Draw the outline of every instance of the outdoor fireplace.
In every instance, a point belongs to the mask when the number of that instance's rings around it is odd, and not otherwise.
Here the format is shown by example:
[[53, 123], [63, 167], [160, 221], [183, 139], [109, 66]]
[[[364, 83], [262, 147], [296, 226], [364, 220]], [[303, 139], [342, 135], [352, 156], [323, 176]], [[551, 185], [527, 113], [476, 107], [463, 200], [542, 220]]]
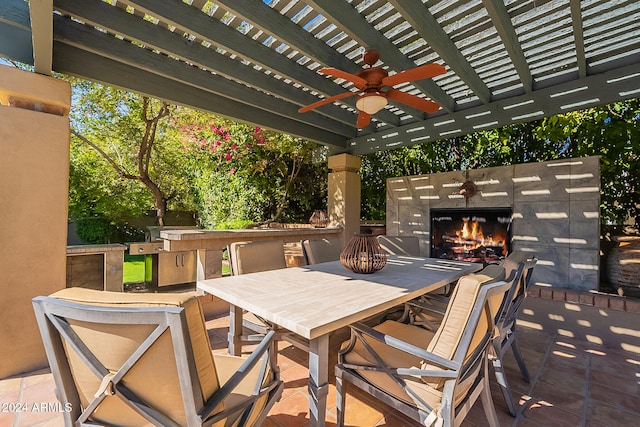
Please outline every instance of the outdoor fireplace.
[[510, 252], [512, 208], [451, 208], [449, 209], [434, 209], [430, 210], [431, 224], [431, 257], [436, 258], [472, 262], [481, 262], [486, 265], [499, 263]]

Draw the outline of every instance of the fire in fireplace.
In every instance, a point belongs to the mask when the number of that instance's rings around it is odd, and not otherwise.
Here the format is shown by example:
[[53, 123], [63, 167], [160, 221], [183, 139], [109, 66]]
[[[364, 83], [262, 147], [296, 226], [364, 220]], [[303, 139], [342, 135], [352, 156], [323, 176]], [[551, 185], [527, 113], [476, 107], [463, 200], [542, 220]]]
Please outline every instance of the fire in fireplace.
[[485, 264], [492, 264], [499, 263], [510, 251], [512, 212], [510, 208], [468, 208], [463, 209], [432, 209], [430, 213], [431, 219], [431, 257], [436, 258], [472, 262], [481, 262]]

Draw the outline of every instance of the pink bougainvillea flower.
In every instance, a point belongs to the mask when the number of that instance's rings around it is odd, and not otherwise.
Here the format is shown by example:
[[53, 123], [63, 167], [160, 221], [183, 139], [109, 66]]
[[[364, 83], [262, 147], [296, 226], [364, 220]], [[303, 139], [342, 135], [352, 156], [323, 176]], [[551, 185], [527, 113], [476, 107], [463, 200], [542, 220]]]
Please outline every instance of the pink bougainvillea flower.
[[211, 128], [211, 132], [215, 134], [216, 133], [218, 132], [218, 128], [216, 126], [212, 126]]
[[227, 161], [231, 161], [233, 158], [230, 152], [231, 151], [227, 151], [225, 156], [225, 160]]
[[245, 147], [247, 149], [251, 149], [252, 147], [252, 145], [250, 144], [246, 144]]
[[219, 140], [216, 140], [215, 142], [215, 146], [217, 147], [221, 145], [223, 143]]
[[224, 134], [223, 138], [226, 142], [227, 141], [231, 138], [231, 135], [228, 133], [227, 133], [225, 134]]
[[262, 138], [258, 138], [258, 145], [264, 145], [265, 143], [265, 139], [261, 137]]
[[256, 132], [256, 134], [261, 132], [261, 128], [259, 127], [255, 127], [254, 132], [255, 134]]
[[235, 167], [231, 169], [230, 172], [231, 174], [235, 174], [235, 173], [237, 170]]
[[235, 143], [231, 145], [231, 150], [236, 151], [238, 147], [239, 146]]
[[219, 135], [220, 134], [223, 134], [227, 132], [228, 130], [229, 129], [225, 126], [220, 126], [218, 130]]

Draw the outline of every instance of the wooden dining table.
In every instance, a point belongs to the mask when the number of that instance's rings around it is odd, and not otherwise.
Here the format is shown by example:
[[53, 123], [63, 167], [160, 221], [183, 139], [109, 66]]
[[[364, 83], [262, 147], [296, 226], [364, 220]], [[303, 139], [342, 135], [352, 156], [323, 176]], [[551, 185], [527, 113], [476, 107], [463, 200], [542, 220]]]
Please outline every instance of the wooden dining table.
[[246, 310], [309, 341], [309, 413], [311, 426], [324, 426], [329, 384], [329, 336], [333, 331], [383, 312], [419, 296], [456, 281], [459, 277], [480, 270], [483, 265], [430, 258], [399, 256], [388, 256], [387, 264], [383, 269], [372, 274], [355, 273], [345, 268], [339, 261], [198, 281], [197, 288], [230, 303], [230, 325], [229, 354], [240, 355], [240, 338], [242, 330], [242, 312]]

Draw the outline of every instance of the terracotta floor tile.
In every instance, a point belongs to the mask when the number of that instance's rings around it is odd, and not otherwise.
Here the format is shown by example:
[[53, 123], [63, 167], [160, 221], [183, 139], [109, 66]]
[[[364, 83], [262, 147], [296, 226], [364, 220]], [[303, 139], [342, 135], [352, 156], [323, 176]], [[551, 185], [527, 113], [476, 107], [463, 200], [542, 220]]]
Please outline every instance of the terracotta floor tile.
[[545, 424], [536, 423], [534, 420], [526, 419], [528, 418], [522, 418], [524, 419], [517, 420], [515, 425], [517, 425], [517, 427], [546, 427]]
[[[521, 352], [527, 368], [531, 377], [535, 377], [544, 361], [546, 348], [543, 352], [537, 349], [521, 348]], [[506, 368], [507, 367], [519, 370], [516, 359], [511, 350], [508, 350], [503, 357], [503, 362]]]
[[580, 416], [582, 416], [586, 400], [583, 391], [572, 391], [562, 387], [542, 381], [540, 381], [534, 386], [532, 394], [536, 398], [550, 403], [557, 407], [561, 407], [562, 409]]
[[587, 372], [588, 364], [583, 361], [579, 361], [575, 359], [570, 358], [558, 357], [550, 357], [545, 360], [544, 368], [546, 369], [550, 368], [558, 371], [563, 372], [582, 377], [586, 377]]
[[[348, 392], [346, 397], [345, 410], [345, 425], [350, 426], [375, 426], [378, 422], [382, 420], [384, 414], [382, 410], [376, 407], [371, 407], [369, 400], [365, 400], [360, 396], [356, 396], [352, 393]], [[355, 386], [350, 389], [353, 390]]]
[[581, 416], [576, 415], [559, 408], [552, 403], [541, 400], [535, 400], [524, 410], [523, 414], [526, 418], [532, 421], [548, 427], [575, 427], [581, 425]]
[[295, 366], [300, 366], [302, 365], [298, 362], [289, 358], [285, 352], [279, 352], [277, 356], [277, 362], [281, 372], [283, 372], [288, 369]]
[[640, 425], [640, 413], [632, 413], [619, 408], [617, 408], [601, 401], [592, 399], [589, 406], [587, 416], [590, 421], [599, 422], [605, 425], [612, 426], [636, 426]]
[[8, 408], [7, 407], [7, 412], [0, 412], [0, 427], [13, 427], [16, 418], [16, 414], [13, 412], [9, 412], [12, 409]]
[[636, 373], [612, 373], [603, 371], [596, 369], [591, 369], [589, 378], [592, 383], [600, 384], [619, 391], [630, 394], [640, 395], [640, 383], [639, 385], [640, 376]]
[[309, 404], [307, 396], [299, 393], [294, 393], [294, 394], [276, 403], [271, 410], [268, 417], [272, 418], [283, 427], [300, 427], [307, 424], [309, 422], [308, 411]]
[[271, 417], [267, 417], [261, 427], [281, 427], [281, 424], [277, 422], [277, 420], [273, 416]]
[[592, 354], [591, 361], [591, 369], [593, 369], [614, 374], [627, 373], [632, 375], [640, 372], [640, 361], [635, 360], [632, 355], [619, 353], [614, 351], [604, 351], [600, 354]]
[[12, 378], [8, 378], [0, 381], [0, 399], [2, 399], [2, 395], [6, 392], [17, 390], [19, 390], [22, 382], [22, 377], [14, 377]]
[[[503, 370], [508, 386], [511, 390], [516, 391], [520, 393], [530, 393], [532, 385], [529, 383], [525, 382], [521, 375], [519, 368], [515, 367], [505, 367]], [[491, 366], [489, 370], [491, 375], [490, 380], [495, 382], [495, 372]], [[531, 371], [529, 376], [532, 376]]]
[[547, 348], [554, 342], [555, 335], [529, 328], [517, 326], [518, 341], [521, 349], [533, 349], [545, 354]]
[[568, 362], [579, 364], [587, 364], [589, 360], [590, 356], [586, 351], [581, 349], [577, 349], [571, 346], [568, 346], [556, 343], [552, 346], [548, 355], [547, 356], [547, 360], [552, 359], [559, 359]]
[[[494, 403], [494, 407], [498, 421], [500, 426], [508, 426], [514, 423], [514, 419], [508, 412], [506, 404], [499, 389], [496, 386], [495, 390], [492, 388], [492, 399]], [[470, 410], [465, 418], [470, 423], [479, 427], [485, 427], [489, 423], [482, 403], [479, 397]]]
[[611, 388], [598, 384], [592, 383], [589, 392], [589, 397], [594, 400], [605, 402], [609, 405], [640, 414], [640, 395], [636, 393], [629, 394], [621, 391], [617, 388]]
[[560, 392], [564, 391], [574, 393], [578, 393], [584, 396], [586, 392], [586, 387], [587, 381], [585, 377], [573, 375], [573, 374], [557, 370], [547, 367], [539, 377], [539, 381], [545, 382], [555, 387]]
[[406, 418], [401, 418], [394, 414], [388, 413], [383, 416], [383, 419], [378, 422], [374, 427], [418, 427], [421, 425], [417, 422]]

